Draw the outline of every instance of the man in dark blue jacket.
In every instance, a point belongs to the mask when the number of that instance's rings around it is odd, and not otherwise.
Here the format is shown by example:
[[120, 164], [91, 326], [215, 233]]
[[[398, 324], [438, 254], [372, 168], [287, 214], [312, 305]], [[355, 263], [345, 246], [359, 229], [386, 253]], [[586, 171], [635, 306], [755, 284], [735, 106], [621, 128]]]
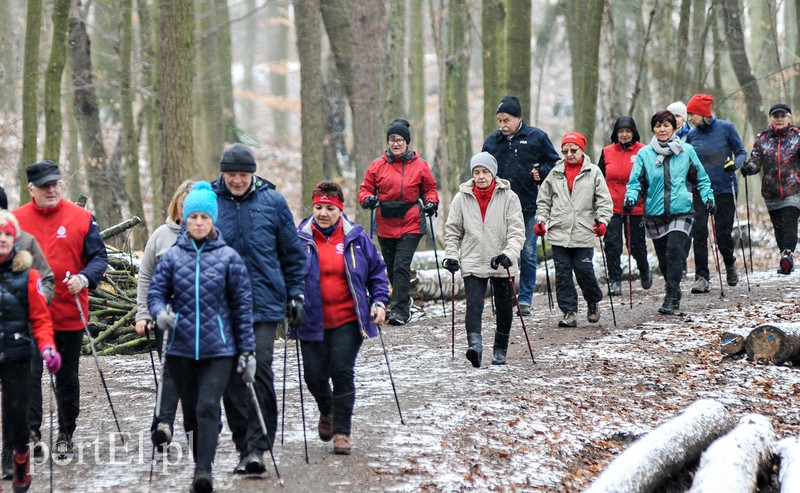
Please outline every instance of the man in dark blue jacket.
[[253, 293], [253, 316], [257, 364], [255, 388], [268, 430], [268, 437], [263, 436], [255, 407], [248, 395], [246, 386], [238, 375], [233, 374], [223, 399], [229, 426], [237, 449], [240, 454], [240, 461], [233, 472], [239, 474], [258, 474], [266, 472], [262, 454], [273, 445], [277, 427], [277, 404], [272, 366], [275, 335], [278, 326], [286, 317], [290, 326], [297, 327], [303, 322], [303, 306], [305, 255], [300, 244], [292, 214], [285, 200], [269, 182], [255, 175], [256, 161], [249, 148], [241, 144], [233, 144], [224, 151], [219, 165], [223, 175], [214, 182], [213, 187], [218, 199], [219, 217], [216, 225], [226, 243], [241, 255], [249, 272]]
[[[693, 127], [686, 136], [686, 142], [693, 146], [710, 179], [714, 192], [716, 208], [715, 218], [717, 242], [725, 264], [727, 283], [734, 287], [738, 282], [735, 253], [732, 231], [736, 208], [737, 181], [734, 174], [745, 162], [747, 154], [740, 137], [733, 124], [727, 121], [712, 117], [713, 96], [703, 94], [695, 94], [687, 104], [688, 118]], [[694, 201], [695, 219], [692, 229], [692, 240], [694, 248], [695, 267], [695, 279], [691, 293], [703, 293], [710, 291], [708, 260], [708, 212], [696, 189]]]
[[534, 232], [538, 188], [560, 158], [545, 132], [524, 122], [520, 102], [516, 96], [505, 96], [496, 110], [498, 129], [488, 136], [481, 150], [488, 152], [497, 160], [498, 166], [497, 177], [510, 180], [512, 191], [518, 195], [522, 208], [525, 227], [525, 243], [520, 254], [520, 289], [518, 297], [523, 315], [529, 315], [536, 283], [537, 255], [537, 237]]

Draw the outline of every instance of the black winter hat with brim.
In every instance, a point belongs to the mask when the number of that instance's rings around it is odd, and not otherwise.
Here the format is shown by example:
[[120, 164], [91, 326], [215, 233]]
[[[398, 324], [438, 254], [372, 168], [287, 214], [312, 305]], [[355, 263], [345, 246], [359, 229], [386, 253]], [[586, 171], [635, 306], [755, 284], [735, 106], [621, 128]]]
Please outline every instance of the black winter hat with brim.
[[629, 116], [622, 116], [616, 120], [611, 136], [611, 140], [614, 144], [619, 142], [617, 134], [620, 128], [628, 128], [632, 130], [633, 134], [633, 138], [631, 142], [640, 142], [640, 137], [635, 122], [633, 118]]
[[506, 113], [510, 115], [518, 118], [522, 117], [522, 110], [520, 101], [518, 97], [511, 95], [507, 95], [502, 99], [501, 103], [497, 106], [496, 114], [502, 113]]
[[404, 138], [404, 139], [408, 145], [411, 141], [410, 128], [410, 124], [407, 120], [403, 119], [396, 119], [391, 122], [389, 127], [387, 131], [387, 142], [391, 135], [398, 135]]
[[242, 172], [255, 173], [257, 168], [256, 162], [252, 151], [246, 146], [239, 143], [235, 143], [225, 149], [220, 160], [220, 170], [223, 172]]
[[50, 160], [44, 160], [31, 165], [26, 168], [27, 181], [36, 187], [41, 187], [46, 184], [56, 181], [61, 180], [62, 176], [56, 163]]

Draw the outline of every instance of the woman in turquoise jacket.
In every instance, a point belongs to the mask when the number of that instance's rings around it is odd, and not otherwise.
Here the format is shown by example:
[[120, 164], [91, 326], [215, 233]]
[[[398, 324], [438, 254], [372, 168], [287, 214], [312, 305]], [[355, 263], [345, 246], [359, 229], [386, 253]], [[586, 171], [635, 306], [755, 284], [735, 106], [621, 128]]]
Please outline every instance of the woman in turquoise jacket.
[[658, 312], [665, 314], [672, 314], [679, 309], [681, 296], [680, 285], [684, 263], [687, 255], [685, 246], [690, 234], [694, 218], [692, 203], [692, 189], [697, 188], [709, 214], [714, 214], [716, 206], [709, 178], [694, 149], [690, 144], [682, 143], [675, 133], [677, 123], [673, 114], [665, 109], [655, 113], [651, 119], [651, 126], [654, 136], [648, 145], [641, 149], [637, 155], [627, 187], [623, 213], [630, 214], [637, 202], [644, 196], [646, 235], [651, 238], [666, 285], [664, 301]]

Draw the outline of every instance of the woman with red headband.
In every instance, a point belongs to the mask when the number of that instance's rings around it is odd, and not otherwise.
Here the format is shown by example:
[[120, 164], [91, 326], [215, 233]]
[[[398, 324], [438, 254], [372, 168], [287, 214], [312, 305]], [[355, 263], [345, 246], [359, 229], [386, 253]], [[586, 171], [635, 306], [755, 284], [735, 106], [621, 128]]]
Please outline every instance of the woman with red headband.
[[300, 339], [306, 385], [316, 401], [320, 414], [318, 429], [320, 439], [327, 442], [333, 440], [334, 453], [349, 455], [351, 451], [350, 437], [352, 416], [355, 400], [355, 362], [363, 340], [377, 335], [377, 326], [383, 323], [386, 315], [385, 304], [388, 300], [388, 286], [385, 263], [368, 235], [361, 226], [350, 221], [343, 213], [344, 199], [342, 189], [336, 182], [322, 181], [312, 191], [313, 213], [300, 224], [298, 232], [306, 254], [305, 295], [305, 321], [297, 330], [290, 330], [289, 338]]

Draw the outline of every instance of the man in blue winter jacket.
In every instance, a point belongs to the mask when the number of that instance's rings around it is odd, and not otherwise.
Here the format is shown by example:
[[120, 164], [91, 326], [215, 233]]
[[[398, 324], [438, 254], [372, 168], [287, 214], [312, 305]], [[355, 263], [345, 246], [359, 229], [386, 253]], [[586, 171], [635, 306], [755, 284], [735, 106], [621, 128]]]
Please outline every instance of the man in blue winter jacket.
[[[734, 174], [745, 162], [747, 154], [740, 137], [733, 124], [727, 121], [712, 117], [713, 96], [705, 94], [696, 94], [689, 101], [687, 105], [688, 118], [693, 127], [686, 136], [686, 142], [693, 146], [710, 179], [714, 192], [716, 207], [715, 219], [718, 247], [724, 259], [727, 283], [734, 287], [738, 282], [738, 277], [732, 231], [736, 208], [737, 181]], [[695, 264], [695, 279], [691, 293], [704, 293], [710, 291], [708, 260], [708, 212], [696, 189], [694, 201], [695, 221], [692, 228]]]
[[523, 119], [520, 101], [516, 96], [510, 95], [503, 98], [496, 111], [498, 129], [488, 136], [481, 150], [491, 154], [498, 162], [497, 177], [510, 181], [512, 191], [518, 196], [522, 207], [525, 230], [525, 242], [520, 255], [520, 288], [518, 298], [523, 316], [529, 315], [535, 288], [537, 264], [537, 237], [533, 230], [535, 224], [536, 206], [539, 186], [560, 158], [546, 133], [540, 129], [526, 124]]
[[252, 284], [253, 326], [256, 343], [256, 368], [255, 389], [267, 428], [268, 436], [263, 435], [255, 407], [241, 378], [234, 371], [223, 399], [229, 426], [240, 460], [234, 470], [236, 474], [261, 474], [267, 471], [262, 456], [274, 443], [277, 426], [277, 404], [272, 366], [274, 343], [277, 327], [287, 317], [289, 325], [296, 328], [303, 323], [303, 305], [305, 258], [297, 233], [293, 217], [284, 198], [270, 182], [255, 175], [256, 161], [248, 146], [236, 143], [226, 148], [221, 157], [220, 166], [222, 176], [214, 182], [213, 189], [217, 195], [219, 215], [216, 225], [227, 245], [235, 249], [244, 260]]

